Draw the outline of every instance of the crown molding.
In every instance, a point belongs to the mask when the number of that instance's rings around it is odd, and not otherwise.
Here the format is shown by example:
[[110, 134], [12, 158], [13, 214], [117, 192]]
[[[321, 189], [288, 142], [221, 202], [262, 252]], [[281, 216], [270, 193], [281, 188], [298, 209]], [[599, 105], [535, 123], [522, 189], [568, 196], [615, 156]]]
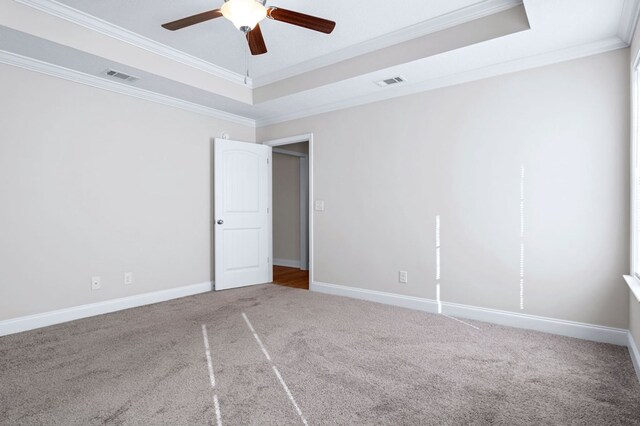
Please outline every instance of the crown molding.
[[485, 0], [472, 5], [456, 10], [399, 30], [348, 47], [304, 62], [260, 77], [254, 77], [253, 82], [254, 89], [263, 86], [320, 68], [327, 66], [368, 53], [417, 38], [478, 19], [522, 5], [523, 0]]
[[640, 14], [640, 0], [626, 0], [623, 7], [618, 33], [619, 38], [629, 45], [630, 45], [634, 35]]
[[628, 47], [627, 43], [617, 37], [614, 37], [600, 41], [576, 46], [529, 57], [525, 57], [501, 63], [429, 80], [413, 84], [394, 86], [383, 88], [374, 93], [312, 108], [296, 111], [292, 113], [257, 119], [256, 123], [257, 127], [261, 127], [358, 106], [399, 97], [478, 80], [567, 61]]
[[94, 87], [173, 107], [211, 117], [250, 127], [256, 127], [255, 120], [223, 111], [142, 89], [123, 83], [108, 80], [104, 78], [84, 73], [10, 52], [0, 50], [0, 63], [14, 66]]
[[256, 120], [135, 87], [130, 85], [109, 80], [13, 53], [0, 50], [0, 63], [11, 65], [90, 86], [150, 101], [238, 124], [250, 127], [261, 127], [371, 103], [482, 79], [566, 61], [628, 47], [628, 43], [616, 37], [609, 39], [534, 56], [519, 59], [405, 86], [384, 88], [374, 93], [291, 113], [279, 115], [266, 115]]
[[[15, 0], [15, 1], [49, 14], [66, 20], [97, 32], [183, 64], [235, 83], [244, 85], [245, 75], [234, 72], [178, 50], [103, 20], [71, 7], [53, 0]], [[249, 77], [246, 86], [253, 87], [253, 82]]]

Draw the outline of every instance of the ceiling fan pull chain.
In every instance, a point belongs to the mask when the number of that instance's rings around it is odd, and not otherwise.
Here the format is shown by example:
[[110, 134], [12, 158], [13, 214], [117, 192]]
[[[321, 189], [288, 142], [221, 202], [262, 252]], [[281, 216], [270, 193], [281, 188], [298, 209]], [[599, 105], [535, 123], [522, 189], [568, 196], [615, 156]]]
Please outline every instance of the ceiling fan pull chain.
[[244, 83], [246, 86], [250, 75], [249, 74], [249, 54], [248, 50], [245, 49], [245, 66], [246, 72], [244, 78]]

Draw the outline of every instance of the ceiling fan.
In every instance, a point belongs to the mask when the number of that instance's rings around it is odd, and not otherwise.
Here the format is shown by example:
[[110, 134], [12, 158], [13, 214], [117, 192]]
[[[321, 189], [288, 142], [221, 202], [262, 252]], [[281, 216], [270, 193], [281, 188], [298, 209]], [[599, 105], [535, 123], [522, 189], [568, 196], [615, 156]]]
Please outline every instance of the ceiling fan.
[[162, 25], [163, 28], [173, 31], [223, 16], [231, 21], [241, 31], [245, 33], [252, 55], [260, 55], [268, 52], [259, 24], [263, 19], [268, 18], [328, 34], [332, 32], [336, 24], [332, 21], [276, 7], [265, 7], [266, 0], [226, 0], [221, 8], [205, 12], [167, 23]]

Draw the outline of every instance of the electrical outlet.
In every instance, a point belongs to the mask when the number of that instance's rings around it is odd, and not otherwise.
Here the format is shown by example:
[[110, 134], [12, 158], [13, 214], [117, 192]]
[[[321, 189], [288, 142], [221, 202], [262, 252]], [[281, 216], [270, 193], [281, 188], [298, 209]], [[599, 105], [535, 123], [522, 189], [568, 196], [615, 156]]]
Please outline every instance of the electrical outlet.
[[125, 285], [129, 285], [133, 284], [133, 276], [132, 272], [128, 272], [124, 273], [124, 283]]
[[399, 271], [399, 282], [402, 283], [407, 283], [408, 281], [408, 276], [407, 271]]
[[318, 211], [324, 211], [324, 200], [317, 199], [319, 200], [315, 200], [315, 210]]
[[101, 289], [102, 285], [101, 284], [101, 277], [99, 276], [93, 276], [91, 279], [91, 289], [93, 290], [97, 290]]

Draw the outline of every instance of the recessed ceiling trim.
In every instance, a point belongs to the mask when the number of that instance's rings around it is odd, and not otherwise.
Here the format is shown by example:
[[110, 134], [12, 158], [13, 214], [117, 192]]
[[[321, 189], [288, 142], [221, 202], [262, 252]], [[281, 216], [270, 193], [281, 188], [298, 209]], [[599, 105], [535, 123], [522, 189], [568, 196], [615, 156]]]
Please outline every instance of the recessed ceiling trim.
[[630, 44], [633, 38], [634, 34], [640, 15], [640, 0], [626, 0], [623, 9], [621, 16], [620, 27], [618, 34], [620, 38], [628, 44]]
[[612, 37], [607, 39], [528, 57], [524, 57], [509, 61], [438, 78], [412, 84], [400, 85], [394, 90], [377, 91], [367, 95], [351, 98], [336, 102], [281, 115], [256, 119], [256, 127], [262, 127], [321, 114], [414, 94], [431, 90], [465, 83], [544, 66], [594, 55], [628, 47], [627, 43], [617, 37]]
[[53, 0], [14, 0], [18, 2], [46, 13], [55, 16], [116, 39], [183, 64], [206, 72], [229, 81], [245, 86], [252, 87], [253, 83], [251, 79], [247, 78], [247, 84], [245, 85], [245, 76], [216, 65], [163, 44], [98, 18], [76, 9]]
[[257, 88], [263, 86], [320, 68], [327, 66], [387, 47], [407, 41], [491, 15], [522, 5], [523, 0], [484, 0], [473, 5], [465, 7], [385, 35], [371, 39], [343, 49], [287, 68], [261, 77], [254, 78], [253, 87]]
[[118, 82], [101, 77], [77, 71], [57, 65], [2, 50], [0, 50], [0, 63], [18, 67], [78, 83], [138, 98], [223, 120], [250, 127], [255, 127], [256, 122], [252, 119], [190, 102]]

